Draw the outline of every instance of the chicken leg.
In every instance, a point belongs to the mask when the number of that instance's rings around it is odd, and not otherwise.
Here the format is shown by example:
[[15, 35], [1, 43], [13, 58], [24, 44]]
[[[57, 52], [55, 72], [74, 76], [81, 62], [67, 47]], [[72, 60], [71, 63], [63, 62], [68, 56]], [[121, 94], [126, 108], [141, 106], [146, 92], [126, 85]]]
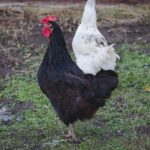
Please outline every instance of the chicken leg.
[[69, 124], [68, 135], [67, 133], [66, 137], [71, 139], [73, 142], [78, 143], [79, 141], [76, 137], [73, 126], [72, 124]]

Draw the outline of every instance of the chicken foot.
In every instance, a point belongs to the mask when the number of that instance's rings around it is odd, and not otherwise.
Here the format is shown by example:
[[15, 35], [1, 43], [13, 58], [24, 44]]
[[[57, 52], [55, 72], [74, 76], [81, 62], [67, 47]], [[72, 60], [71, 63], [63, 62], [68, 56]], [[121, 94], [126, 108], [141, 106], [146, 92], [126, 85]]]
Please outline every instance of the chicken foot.
[[70, 138], [72, 141], [73, 142], [78, 143], [79, 141], [76, 136], [74, 130], [73, 125], [71, 124], [69, 124], [68, 135], [67, 133], [66, 138]]

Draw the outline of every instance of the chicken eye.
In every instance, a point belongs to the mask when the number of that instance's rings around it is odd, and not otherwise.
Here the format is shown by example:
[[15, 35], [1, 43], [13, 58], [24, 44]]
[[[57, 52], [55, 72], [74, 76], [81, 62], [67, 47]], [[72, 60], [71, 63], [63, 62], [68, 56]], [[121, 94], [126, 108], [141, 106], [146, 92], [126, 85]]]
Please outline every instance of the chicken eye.
[[53, 26], [48, 27], [52, 30], [53, 30]]
[[50, 30], [51, 29], [52, 31], [53, 27], [52, 24], [49, 22], [47, 24]]

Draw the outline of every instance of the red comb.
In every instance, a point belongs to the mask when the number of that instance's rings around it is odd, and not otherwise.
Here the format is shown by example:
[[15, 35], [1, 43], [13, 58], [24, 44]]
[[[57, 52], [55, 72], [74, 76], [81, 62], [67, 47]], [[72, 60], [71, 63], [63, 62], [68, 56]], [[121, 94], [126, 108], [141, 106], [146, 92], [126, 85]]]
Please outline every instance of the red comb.
[[43, 18], [42, 18], [41, 22], [44, 24], [45, 24], [49, 21], [56, 21], [57, 20], [56, 16], [47, 16]]

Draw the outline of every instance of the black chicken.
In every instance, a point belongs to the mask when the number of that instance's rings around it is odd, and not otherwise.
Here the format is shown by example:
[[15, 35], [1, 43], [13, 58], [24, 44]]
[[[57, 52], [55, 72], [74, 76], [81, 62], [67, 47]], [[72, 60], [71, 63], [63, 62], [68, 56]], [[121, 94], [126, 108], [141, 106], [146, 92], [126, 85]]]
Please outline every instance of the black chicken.
[[58, 115], [61, 121], [69, 127], [68, 134], [75, 142], [77, 140], [73, 129], [72, 124], [77, 120], [91, 119], [100, 106], [101, 107], [105, 105], [105, 100], [110, 97], [111, 93], [117, 86], [118, 82], [118, 78], [117, 74], [113, 71], [103, 71], [98, 72], [95, 76], [88, 74], [84, 74], [78, 67], [72, 59], [68, 53], [65, 42], [63, 34], [59, 26], [55, 21], [55, 17], [48, 16], [50, 17], [45, 17], [42, 21], [44, 24], [43, 33], [45, 36], [50, 38], [50, 42], [45, 53], [43, 60], [39, 68], [38, 75], [38, 82], [41, 89], [46, 96], [47, 96]]

